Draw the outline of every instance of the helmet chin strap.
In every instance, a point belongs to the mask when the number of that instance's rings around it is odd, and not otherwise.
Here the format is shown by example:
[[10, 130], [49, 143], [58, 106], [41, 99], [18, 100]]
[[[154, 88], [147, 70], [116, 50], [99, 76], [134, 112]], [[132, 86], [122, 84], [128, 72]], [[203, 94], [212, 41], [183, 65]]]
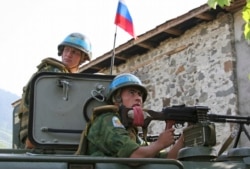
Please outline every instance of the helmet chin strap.
[[[77, 73], [79, 70], [79, 65], [78, 65], [71, 67], [67, 67], [70, 71], [72, 73]], [[72, 69], [77, 70], [76, 72], [72, 72]]]
[[[67, 68], [68, 70], [69, 68], [70, 72], [72, 73], [76, 73], [79, 72], [79, 68], [81, 64], [82, 64], [87, 60], [85, 55], [87, 55], [82, 52], [82, 54], [81, 58], [79, 62], [76, 66], [69, 67], [64, 64]], [[76, 72], [72, 72], [71, 70], [74, 69], [75, 70], [76, 68], [77, 71]], [[62, 55], [61, 57], [63, 57]]]
[[[70, 71], [71, 73], [78, 73], [79, 72], [79, 68], [81, 64], [81, 59], [78, 64], [76, 66], [68, 67], [67, 67]], [[74, 69], [75, 70], [76, 69], [78, 71], [74, 72], [73, 72], [70, 70]]]

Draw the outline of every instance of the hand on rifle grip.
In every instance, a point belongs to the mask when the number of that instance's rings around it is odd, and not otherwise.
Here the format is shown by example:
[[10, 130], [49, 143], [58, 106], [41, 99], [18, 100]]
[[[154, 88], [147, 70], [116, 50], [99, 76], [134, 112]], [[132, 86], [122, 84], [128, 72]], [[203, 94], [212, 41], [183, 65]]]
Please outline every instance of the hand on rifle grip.
[[172, 128], [172, 127], [175, 123], [175, 121], [173, 120], [167, 120], [166, 123], [166, 129], [165, 127], [166, 130]]

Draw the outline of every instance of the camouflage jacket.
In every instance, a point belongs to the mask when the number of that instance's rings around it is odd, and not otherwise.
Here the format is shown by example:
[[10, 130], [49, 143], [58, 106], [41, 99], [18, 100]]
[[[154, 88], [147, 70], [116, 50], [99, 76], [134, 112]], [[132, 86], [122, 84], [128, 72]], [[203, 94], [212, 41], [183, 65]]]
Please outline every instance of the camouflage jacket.
[[132, 128], [126, 129], [120, 121], [119, 116], [115, 113], [103, 113], [95, 118], [90, 127], [88, 130], [87, 136], [88, 144], [87, 153], [88, 155], [97, 156], [101, 156], [124, 157], [129, 157], [135, 149], [136, 150], [141, 144], [139, 138], [137, 135], [137, 130], [136, 128]]
[[[76, 154], [79, 154], [81, 152], [85, 153], [85, 155], [98, 156], [122, 157], [129, 157], [135, 150], [141, 146], [146, 146], [149, 144], [138, 136], [138, 131], [137, 127], [131, 126], [125, 128], [121, 121], [121, 119], [118, 112], [112, 111], [104, 111], [101, 113], [95, 113], [92, 115], [92, 119], [89, 123], [86, 129], [83, 133], [84, 135], [82, 136], [80, 144], [86, 144], [84, 145], [79, 145], [79, 148]], [[167, 153], [165, 150], [160, 152], [154, 157], [159, 158], [166, 158]]]

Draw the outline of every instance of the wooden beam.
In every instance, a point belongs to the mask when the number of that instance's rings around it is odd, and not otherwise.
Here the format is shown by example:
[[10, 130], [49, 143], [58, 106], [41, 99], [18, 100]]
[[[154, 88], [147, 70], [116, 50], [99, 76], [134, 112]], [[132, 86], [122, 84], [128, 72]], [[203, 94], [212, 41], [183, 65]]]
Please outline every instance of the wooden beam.
[[126, 58], [122, 57], [120, 57], [116, 55], [115, 58], [116, 59], [122, 60], [122, 61], [126, 62]]
[[165, 32], [172, 35], [179, 36], [184, 32], [180, 30], [175, 28], [169, 28], [171, 29], [167, 29], [163, 31]]
[[151, 44], [143, 42], [142, 43], [138, 43], [137, 45], [144, 48], [151, 50], [154, 48]]
[[214, 19], [214, 18], [211, 14], [205, 13], [201, 13], [203, 14], [200, 14], [194, 17], [204, 20], [209, 21]]

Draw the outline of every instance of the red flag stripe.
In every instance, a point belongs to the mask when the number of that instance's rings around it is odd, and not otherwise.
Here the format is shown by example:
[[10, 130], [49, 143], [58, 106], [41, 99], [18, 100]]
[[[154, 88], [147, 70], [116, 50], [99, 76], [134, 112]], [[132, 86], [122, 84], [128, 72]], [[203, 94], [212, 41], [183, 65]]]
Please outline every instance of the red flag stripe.
[[118, 5], [118, 6], [115, 19], [115, 24], [123, 29], [127, 32], [132, 36], [135, 38], [136, 38], [136, 36], [134, 32], [133, 23], [133, 22], [128, 9], [126, 5], [124, 0], [119, 0]]

